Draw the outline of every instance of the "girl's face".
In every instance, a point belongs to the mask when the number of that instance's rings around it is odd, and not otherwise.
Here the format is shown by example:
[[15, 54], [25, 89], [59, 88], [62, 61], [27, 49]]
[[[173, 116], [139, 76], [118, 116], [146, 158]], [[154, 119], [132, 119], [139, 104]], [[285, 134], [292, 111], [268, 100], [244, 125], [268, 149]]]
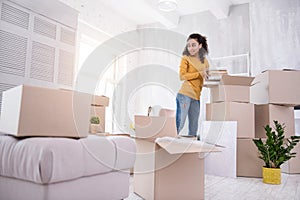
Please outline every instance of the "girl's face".
[[198, 53], [202, 46], [202, 44], [199, 44], [197, 40], [195, 39], [189, 39], [187, 42], [187, 49], [189, 53], [191, 56], [195, 56], [199, 54]]

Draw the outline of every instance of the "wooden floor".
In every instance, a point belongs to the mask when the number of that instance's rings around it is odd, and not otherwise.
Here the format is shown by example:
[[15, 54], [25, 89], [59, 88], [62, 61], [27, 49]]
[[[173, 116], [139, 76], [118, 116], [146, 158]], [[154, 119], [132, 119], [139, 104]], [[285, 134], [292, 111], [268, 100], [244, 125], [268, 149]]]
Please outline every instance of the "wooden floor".
[[[235, 178], [229, 178], [214, 176], [205, 175], [205, 200], [300, 200], [300, 174], [294, 175], [290, 175], [282, 173], [282, 183], [279, 185], [271, 185], [263, 183], [261, 178], [245, 178], [241, 177]], [[133, 178], [131, 178], [131, 191], [130, 196], [125, 200], [143, 200], [142, 198], [132, 192], [133, 190]]]

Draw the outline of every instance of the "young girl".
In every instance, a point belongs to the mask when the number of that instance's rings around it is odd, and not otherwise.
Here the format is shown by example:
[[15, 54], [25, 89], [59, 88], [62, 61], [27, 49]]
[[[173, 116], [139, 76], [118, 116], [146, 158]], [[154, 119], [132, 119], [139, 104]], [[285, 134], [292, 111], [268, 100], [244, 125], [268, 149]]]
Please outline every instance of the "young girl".
[[180, 66], [180, 80], [184, 81], [177, 95], [176, 100], [177, 107], [176, 114], [176, 123], [178, 135], [182, 129], [185, 123], [186, 118], [188, 115], [189, 128], [188, 135], [193, 136], [197, 136], [199, 113], [200, 115], [200, 97], [204, 81], [208, 77], [207, 71], [209, 67], [208, 61], [205, 56], [208, 54], [208, 47], [206, 37], [196, 33], [193, 33], [188, 37], [186, 46], [184, 50], [183, 55]]

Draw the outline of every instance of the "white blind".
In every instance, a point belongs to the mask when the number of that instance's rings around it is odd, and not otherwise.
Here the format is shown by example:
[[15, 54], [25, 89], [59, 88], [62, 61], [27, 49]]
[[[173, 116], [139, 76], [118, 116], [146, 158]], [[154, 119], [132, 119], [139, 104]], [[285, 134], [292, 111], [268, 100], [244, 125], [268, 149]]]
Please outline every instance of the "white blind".
[[34, 32], [47, 37], [54, 39], [56, 38], [56, 29], [57, 29], [56, 25], [46, 20], [44, 20], [38, 17], [34, 17]]
[[33, 41], [32, 50], [31, 68], [30, 73], [30, 78], [47, 81], [49, 82], [53, 82], [54, 74], [55, 53], [55, 48], [48, 45]]
[[29, 13], [26, 12], [9, 5], [5, 3], [2, 4], [1, 13], [1, 20], [2, 20], [15, 25], [21, 27], [25, 29], [28, 29], [29, 25]]
[[27, 38], [14, 34], [1, 30], [0, 31], [0, 72], [24, 77], [25, 75], [26, 56], [27, 50]]
[[[78, 15], [74, 9], [64, 6], [59, 0], [52, 0], [46, 3], [44, 2], [33, 3], [33, 1], [23, 0], [1, 0], [0, 3], [0, 92], [0, 102], [2, 102], [2, 92], [12, 87], [22, 84], [26, 84], [58, 88], [64, 88], [71, 89], [73, 85], [75, 63], [76, 43], [76, 23]], [[64, 16], [68, 16], [66, 21]]]

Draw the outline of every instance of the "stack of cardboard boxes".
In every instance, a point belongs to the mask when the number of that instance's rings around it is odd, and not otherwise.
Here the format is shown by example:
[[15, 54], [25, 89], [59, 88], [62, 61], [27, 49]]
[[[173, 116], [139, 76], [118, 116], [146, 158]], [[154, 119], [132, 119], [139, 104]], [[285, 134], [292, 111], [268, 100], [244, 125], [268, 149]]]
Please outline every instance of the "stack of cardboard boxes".
[[223, 75], [220, 81], [220, 84], [211, 88], [211, 103], [206, 105], [206, 120], [211, 121], [237, 121], [237, 147], [236, 170], [237, 176], [257, 177], [261, 177], [261, 166], [263, 166], [263, 162], [258, 158], [257, 149], [252, 140], [255, 136], [255, 115], [254, 104], [250, 103], [250, 86], [253, 79], [252, 77], [245, 77], [237, 76]]
[[[237, 121], [237, 176], [256, 177], [262, 177], [262, 171], [261, 169], [264, 164], [262, 160], [258, 158], [258, 151], [252, 140], [254, 138], [262, 138], [264, 141], [266, 137], [264, 126], [268, 124], [273, 126], [275, 120], [285, 124], [285, 137], [288, 138], [295, 134], [295, 129], [294, 106], [300, 105], [300, 90], [297, 88], [300, 84], [300, 71], [270, 70], [272, 71], [266, 71], [258, 75], [254, 78], [250, 77], [243, 77], [223, 75], [219, 85], [211, 87], [211, 103], [206, 105], [206, 120], [217, 121]], [[282, 172], [293, 173], [300, 173], [300, 145], [298, 144], [294, 151], [299, 155], [286, 163], [282, 168]]]
[[[105, 110], [106, 108], [109, 104], [109, 98], [105, 96], [93, 96], [91, 106], [91, 116], [95, 116], [99, 117], [100, 121], [100, 123], [97, 132], [100, 133], [105, 133]], [[91, 134], [91, 129], [90, 132]]]
[[[259, 138], [266, 138], [265, 132], [263, 127], [267, 124], [274, 125], [273, 121], [276, 120], [281, 123], [285, 123], [285, 137], [289, 138], [295, 134], [295, 125], [294, 106], [300, 105], [300, 91], [298, 87], [300, 86], [300, 71], [282, 70], [270, 70], [262, 73], [256, 76], [251, 85], [250, 90], [250, 102], [255, 103], [255, 136]], [[298, 144], [293, 151], [297, 153], [296, 158], [293, 158], [287, 162], [282, 166], [282, 171], [288, 173], [300, 173], [300, 144]]]

